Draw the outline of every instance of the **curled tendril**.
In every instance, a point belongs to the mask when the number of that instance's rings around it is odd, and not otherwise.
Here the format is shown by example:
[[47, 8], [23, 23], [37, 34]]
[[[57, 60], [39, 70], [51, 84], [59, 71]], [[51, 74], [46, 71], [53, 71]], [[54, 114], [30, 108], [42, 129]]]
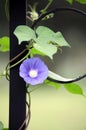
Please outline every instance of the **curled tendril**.
[[29, 122], [29, 115], [30, 117], [29, 112], [29, 105], [27, 101], [26, 104], [28, 108], [28, 112], [25, 119], [22, 124], [18, 130], [22, 130], [22, 129], [25, 125], [25, 129], [23, 130], [26, 130], [28, 125], [27, 126], [26, 122]]

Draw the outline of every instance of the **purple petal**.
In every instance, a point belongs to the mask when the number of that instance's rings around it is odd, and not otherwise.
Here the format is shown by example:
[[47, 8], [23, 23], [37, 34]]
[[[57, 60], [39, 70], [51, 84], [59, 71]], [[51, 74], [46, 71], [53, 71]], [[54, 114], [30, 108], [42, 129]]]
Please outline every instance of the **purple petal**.
[[[25, 60], [25, 62], [24, 60], [20, 66], [19, 73], [19, 74], [24, 80], [26, 83], [33, 85], [35, 85], [43, 83], [43, 82], [48, 76], [48, 68], [40, 58], [36, 57], [28, 59]], [[33, 78], [35, 77], [30, 77], [29, 73], [32, 69], [35, 70], [39, 71], [38, 72], [38, 73], [37, 77]]]

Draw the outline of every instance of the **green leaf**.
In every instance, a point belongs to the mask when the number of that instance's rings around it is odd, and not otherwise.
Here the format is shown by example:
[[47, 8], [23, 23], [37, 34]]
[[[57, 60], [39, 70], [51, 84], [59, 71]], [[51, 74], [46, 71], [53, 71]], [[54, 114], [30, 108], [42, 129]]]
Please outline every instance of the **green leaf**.
[[10, 47], [9, 49], [9, 44], [10, 42], [9, 37], [5, 37], [7, 36], [0, 38], [0, 50], [1, 52], [5, 52], [9, 51]]
[[65, 40], [61, 32], [56, 32], [56, 33], [47, 27], [43, 26], [39, 26], [36, 30], [36, 32], [38, 36], [37, 41], [36, 39], [37, 42], [40, 41], [43, 43], [48, 43], [53, 42], [51, 43], [56, 43], [57, 45], [62, 47], [63, 46], [69, 46], [69, 45]]
[[71, 84], [64, 84], [64, 86], [68, 92], [75, 94], [78, 94], [83, 95], [83, 91], [80, 86], [74, 83], [69, 83]]
[[44, 42], [50, 42], [54, 35], [54, 32], [50, 29], [47, 27], [43, 26], [39, 26], [36, 30], [36, 32], [38, 36], [38, 38], [42, 39]]
[[66, 46], [70, 47], [70, 46], [64, 38], [61, 32], [57, 32], [54, 37], [56, 39], [54, 40], [59, 46], [63, 47], [61, 46]]
[[8, 128], [4, 128], [3, 130], [10, 130]]
[[62, 32], [58, 32], [56, 33], [52, 31], [52, 30], [47, 27], [41, 26], [40, 26], [36, 29], [36, 33], [38, 37], [35, 39], [36, 44], [34, 44], [34, 48], [38, 50], [39, 51], [40, 51], [51, 58], [52, 59], [53, 59], [53, 55], [57, 52], [59, 46], [69, 46], [69, 45], [65, 40], [61, 33]]
[[[81, 4], [86, 4], [86, 0], [75, 0], [77, 2]], [[66, 0], [68, 2], [71, 4], [72, 4], [74, 0]]]
[[82, 4], [86, 4], [86, 0], [75, 0], [78, 2]]
[[45, 80], [45, 83], [50, 86], [55, 87], [57, 89], [58, 89], [62, 86], [60, 84], [53, 82], [49, 80]]
[[18, 39], [19, 44], [21, 44], [21, 42], [25, 41], [29, 41], [29, 40], [37, 38], [36, 37], [35, 32], [29, 27], [25, 25], [21, 25], [17, 27], [16, 28], [14, 32], [15, 35]]
[[[59, 46], [61, 47], [64, 46], [69, 46], [69, 45], [65, 40], [61, 33], [62, 32], [56, 32], [56, 33], [47, 27], [41, 26], [40, 26], [36, 29], [36, 33], [35, 35], [35, 31], [30, 28], [30, 27], [22, 25], [18, 26], [15, 30], [14, 33], [17, 37], [19, 42], [19, 44], [23, 41], [28, 41], [32, 39], [33, 39], [35, 43], [33, 43], [33, 47], [38, 51], [37, 53], [40, 52], [42, 52], [39, 54], [44, 53], [42, 54], [46, 55], [52, 59], [53, 59], [53, 55], [56, 53]], [[35, 53], [37, 52], [35, 51], [33, 52], [33, 49], [32, 52], [33, 53]], [[37, 38], [36, 36], [37, 33]]]
[[34, 56], [35, 55], [40, 55], [44, 56], [45, 54], [40, 51], [39, 51], [34, 48], [33, 47], [30, 51], [30, 55]]
[[3, 130], [4, 125], [3, 124], [0, 120], [0, 130]]
[[73, 0], [65, 0], [71, 4], [73, 3]]
[[55, 45], [39, 42], [41, 43], [38, 42], [33, 45], [35, 49], [41, 52], [52, 59], [53, 59], [53, 55], [57, 52], [57, 47], [53, 46]]

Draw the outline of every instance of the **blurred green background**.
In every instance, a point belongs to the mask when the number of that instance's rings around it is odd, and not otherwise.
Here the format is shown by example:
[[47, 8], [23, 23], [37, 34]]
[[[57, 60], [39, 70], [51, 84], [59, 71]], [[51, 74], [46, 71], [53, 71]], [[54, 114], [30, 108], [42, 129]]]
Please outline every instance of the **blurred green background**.
[[[82, 96], [78, 95], [71, 94], [66, 91], [63, 86], [58, 90], [52, 87], [47, 86], [42, 88], [41, 88], [36, 91], [32, 92], [31, 99], [31, 119], [30, 124], [28, 129], [31, 130], [58, 130], [86, 130], [86, 98]], [[68, 48], [64, 47], [62, 53], [62, 55], [60, 51], [54, 56], [54, 63], [49, 60], [48, 58], [44, 58], [44, 59], [46, 63], [49, 67], [49, 69], [65, 77], [73, 78], [83, 74], [86, 73], [86, 17], [79, 14], [76, 15], [75, 13], [71, 12], [72, 13], [63, 12], [55, 15], [54, 19], [49, 20], [40, 24], [45, 25], [51, 28], [56, 31], [61, 31], [65, 38], [69, 43], [71, 46], [71, 48]], [[4, 78], [0, 79], [0, 121], [4, 122], [5, 127], [8, 127], [9, 117], [9, 85], [8, 81]], [[5, 0], [0, 0], [0, 37], [10, 34], [8, 32], [9, 24], [5, 16], [4, 8]], [[72, 4], [74, 5], [69, 5], [69, 4], [62, 0], [54, 0], [53, 6], [50, 8], [67, 6], [72, 7], [76, 7], [85, 11], [86, 9], [86, 5], [81, 5], [77, 3]], [[0, 73], [2, 72], [5, 67], [6, 63], [9, 61], [9, 53], [0, 53]], [[86, 79], [81, 80], [83, 81], [76, 82], [81, 85], [85, 95], [86, 93]], [[39, 0], [38, 10], [43, 7], [46, 3], [46, 0]], [[33, 4], [35, 1], [28, 0], [28, 4]]]

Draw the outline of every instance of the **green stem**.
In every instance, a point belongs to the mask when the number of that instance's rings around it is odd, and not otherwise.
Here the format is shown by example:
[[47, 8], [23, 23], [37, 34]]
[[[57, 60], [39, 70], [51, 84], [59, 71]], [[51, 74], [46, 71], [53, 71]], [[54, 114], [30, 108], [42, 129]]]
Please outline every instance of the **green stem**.
[[7, 0], [5, 2], [5, 13], [8, 20], [9, 22], [9, 1]]
[[30, 92], [28, 90], [27, 92], [29, 99], [29, 108], [31, 105], [31, 99]]
[[38, 89], [42, 87], [46, 87], [44, 86], [48, 84], [47, 83], [43, 83], [43, 86], [42, 84], [37, 86], [38, 87], [33, 88], [35, 89], [30, 90], [30, 94], [31, 93]]
[[47, 5], [46, 5], [44, 9], [41, 10], [42, 15], [43, 14], [46, 13], [48, 8], [49, 8], [53, 1], [54, 0], [47, 0], [49, 1]]
[[28, 95], [29, 101], [26, 101], [26, 104], [28, 108], [28, 111], [25, 119], [18, 130], [22, 130], [22, 129], [25, 124], [25, 130], [27, 130], [27, 128], [29, 124], [31, 116], [31, 109], [30, 111], [31, 103], [31, 96], [29, 90], [28, 92], [29, 85], [26, 85], [26, 90], [27, 88], [26, 93]]
[[8, 68], [7, 68], [6, 72], [7, 71], [14, 67], [20, 63], [24, 60], [29, 56], [29, 53], [20, 60], [14, 64], [12, 65]]
[[29, 90], [28, 92], [28, 88], [31, 86], [27, 85], [27, 93], [29, 100], [28, 106], [29, 104], [28, 109], [28, 113], [29, 117], [27, 122], [26, 127], [27, 128], [29, 124], [31, 116], [31, 109], [30, 111], [31, 105], [31, 96]]
[[26, 88], [27, 90], [26, 91], [28, 95], [29, 99], [29, 104], [31, 104], [30, 92], [28, 90], [30, 86], [29, 84], [26, 84]]
[[23, 54], [26, 52], [27, 48], [26, 48], [16, 56], [10, 60], [8, 64], [7, 65], [7, 66], [12, 62], [16, 60], [18, 58]]

